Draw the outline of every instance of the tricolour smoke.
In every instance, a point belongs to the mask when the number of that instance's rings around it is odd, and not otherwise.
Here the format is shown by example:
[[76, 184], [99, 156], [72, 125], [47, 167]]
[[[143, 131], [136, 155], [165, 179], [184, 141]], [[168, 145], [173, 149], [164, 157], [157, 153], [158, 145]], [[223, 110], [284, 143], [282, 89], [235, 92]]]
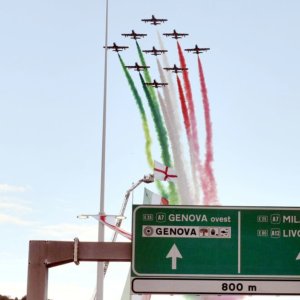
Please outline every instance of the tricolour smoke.
[[[152, 155], [152, 149], [151, 151], [152, 142], [149, 128], [147, 118], [141, 97], [140, 96], [132, 78], [127, 69], [120, 55], [118, 55], [121, 65], [129, 85], [139, 110], [141, 116], [143, 129], [145, 138], [145, 149], [147, 161], [150, 168], [153, 169], [154, 165], [154, 161]], [[166, 198], [168, 194], [165, 190], [161, 182], [157, 181], [156, 184], [159, 190]]]
[[[187, 113], [189, 120], [190, 127], [188, 136], [189, 142], [191, 146], [193, 155], [192, 154], [193, 159], [192, 166], [195, 165], [197, 169], [197, 180], [199, 188], [196, 191], [196, 203], [199, 204], [200, 200], [199, 191], [202, 186], [204, 197], [204, 201], [205, 203], [208, 196], [207, 183], [206, 182], [200, 157], [200, 149], [198, 139], [198, 133], [197, 124], [192, 93], [191, 84], [189, 79], [189, 75], [187, 70], [183, 70], [183, 78], [185, 94]], [[181, 68], [187, 68], [184, 56], [179, 42], [177, 42], [177, 47], [180, 63]]]
[[194, 197], [197, 199], [193, 199], [194, 204], [198, 202], [199, 205], [200, 195], [200, 190], [201, 186], [199, 181], [200, 171], [202, 170], [201, 163], [199, 159], [197, 151], [196, 151], [194, 146], [193, 139], [191, 131], [191, 124], [188, 111], [186, 100], [184, 93], [184, 92], [180, 78], [177, 75], [177, 80], [178, 90], [181, 107], [187, 137], [191, 162], [192, 180], [195, 187], [195, 193]]
[[[160, 80], [163, 82], [167, 82], [169, 84], [163, 90], [164, 99], [164, 103], [167, 109], [168, 117], [170, 121], [170, 126], [167, 125], [168, 132], [172, 149], [174, 162], [174, 166], [178, 174], [179, 179], [177, 183], [179, 191], [181, 198], [181, 204], [191, 203], [194, 198], [194, 190], [195, 190], [192, 179], [191, 168], [190, 162], [185, 159], [185, 151], [183, 145], [183, 141], [184, 137], [182, 134], [182, 128], [177, 96], [176, 90], [173, 81], [172, 74], [164, 71], [159, 60], [157, 58], [157, 64], [160, 76]], [[164, 53], [161, 57], [164, 66], [169, 66], [168, 55]], [[160, 49], [165, 49], [164, 44], [158, 31], [157, 34], [159, 41]]]
[[[160, 112], [159, 106], [153, 100], [149, 91], [141, 74], [139, 74], [140, 78], [148, 103], [150, 109], [157, 134], [158, 139], [161, 149], [161, 156], [163, 163], [167, 166], [172, 166], [171, 155], [170, 157], [168, 138], [167, 132]], [[171, 204], [176, 204], [178, 201], [178, 197], [175, 185], [171, 181], [169, 184], [170, 195], [163, 195], [169, 198]]]

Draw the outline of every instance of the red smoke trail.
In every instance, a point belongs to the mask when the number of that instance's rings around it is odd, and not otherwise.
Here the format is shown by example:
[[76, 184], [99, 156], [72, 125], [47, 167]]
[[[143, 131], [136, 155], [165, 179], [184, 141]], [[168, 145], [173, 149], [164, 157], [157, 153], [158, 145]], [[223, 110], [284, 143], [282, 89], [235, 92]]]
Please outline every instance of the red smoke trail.
[[[189, 78], [188, 71], [183, 69], [183, 76], [185, 92], [187, 102], [188, 114], [191, 126], [191, 134], [187, 137], [191, 139], [191, 144], [193, 148], [193, 152], [195, 153], [196, 161], [204, 196], [204, 203], [210, 202], [208, 201], [209, 194], [208, 185], [206, 181], [205, 174], [203, 174], [203, 167], [201, 166], [200, 155], [200, 149], [198, 141], [198, 134], [196, 117], [195, 112], [193, 99], [191, 85]], [[177, 41], [177, 46], [181, 68], [186, 68], [186, 63], [181, 46]]]
[[181, 106], [184, 122], [185, 127], [188, 138], [189, 143], [190, 143], [191, 135], [191, 126], [189, 117], [188, 110], [184, 93], [180, 79], [177, 74], [177, 81], [179, 96]]
[[[195, 144], [196, 150], [199, 155], [198, 133], [197, 130], [197, 125], [194, 106], [192, 94], [192, 91], [188, 73], [187, 69], [183, 71], [183, 76], [185, 91], [187, 101], [188, 111], [189, 116], [191, 125], [191, 129], [193, 141]], [[177, 45], [179, 57], [181, 68], [186, 68], [186, 64], [182, 49], [179, 43], [177, 41]]]
[[199, 73], [203, 103], [205, 121], [206, 133], [206, 155], [205, 162], [204, 166], [205, 174], [207, 178], [209, 189], [209, 197], [204, 204], [217, 204], [218, 202], [217, 197], [217, 193], [216, 184], [212, 167], [211, 165], [213, 161], [213, 157], [212, 134], [212, 125], [210, 115], [210, 109], [205, 79], [200, 57], [198, 55], [198, 65]]
[[[199, 187], [199, 183], [197, 179], [197, 174], [198, 176], [200, 175], [196, 172], [200, 173], [201, 184], [203, 189], [205, 199], [206, 197], [207, 185], [205, 181], [205, 179], [203, 175], [203, 170], [199, 156], [199, 150], [197, 153], [197, 149], [195, 146], [194, 140], [193, 140], [191, 124], [188, 110], [186, 98], [185, 97], [183, 88], [179, 77], [177, 74], [177, 82], [180, 101], [183, 118], [186, 131], [187, 137], [190, 153], [192, 170], [193, 170], [193, 180], [195, 184], [196, 188], [196, 198], [200, 197], [199, 196], [199, 192], [197, 188], [198, 185]], [[196, 199], [197, 202], [200, 199]]]

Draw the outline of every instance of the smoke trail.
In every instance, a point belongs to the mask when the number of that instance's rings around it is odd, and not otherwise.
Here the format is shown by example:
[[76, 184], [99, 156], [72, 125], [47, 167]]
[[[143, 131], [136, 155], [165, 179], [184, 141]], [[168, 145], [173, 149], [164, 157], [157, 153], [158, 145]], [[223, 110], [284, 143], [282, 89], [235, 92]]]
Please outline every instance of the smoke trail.
[[[188, 112], [188, 110], [184, 93], [180, 79], [178, 75], [177, 76], [177, 80], [178, 90], [180, 101], [183, 117], [186, 130], [187, 137], [189, 148], [190, 157], [191, 163], [192, 176], [193, 182], [196, 187], [195, 193], [196, 201], [198, 201], [199, 203], [200, 198], [199, 194], [200, 188], [199, 177], [199, 173], [202, 174], [202, 168], [201, 163], [198, 156], [193, 143], [193, 139], [191, 133], [190, 120]], [[206, 186], [204, 182], [200, 183], [206, 187]]]
[[[185, 199], [189, 199], [188, 202], [195, 198], [195, 188], [194, 183], [192, 179], [191, 166], [190, 161], [185, 159], [183, 144], [182, 127], [181, 123], [176, 90], [173, 81], [173, 75], [169, 72], [164, 72], [158, 59], [157, 58], [157, 62], [161, 80], [163, 82], [168, 82], [168, 86], [163, 89], [164, 97], [164, 101], [166, 104], [168, 113], [173, 126], [167, 128], [169, 133], [170, 140], [173, 152], [174, 162], [175, 167], [178, 172], [179, 179], [177, 183], [178, 184], [179, 192], [183, 194], [185, 198], [181, 198], [182, 204], [185, 204]], [[166, 66], [169, 66], [168, 55], [164, 54], [162, 57], [163, 64]], [[165, 49], [161, 36], [157, 30], [157, 32], [159, 43], [161, 49]]]
[[[163, 163], [167, 166], [172, 166], [171, 158], [170, 156], [169, 149], [167, 132], [165, 128], [158, 104], [156, 106], [156, 104], [153, 100], [149, 91], [141, 74], [139, 74], [142, 85], [150, 108], [155, 127], [157, 133], [158, 139], [161, 149], [161, 156]], [[178, 197], [174, 183], [170, 182], [169, 181], [170, 196], [169, 194], [170, 204], [174, 204], [178, 203]]]
[[[189, 78], [188, 71], [183, 69], [183, 76], [187, 106], [188, 115], [190, 124], [190, 130], [189, 128], [190, 135], [188, 135], [189, 140], [192, 147], [194, 161], [197, 167], [198, 171], [198, 175], [200, 179], [199, 187], [201, 183], [203, 191], [204, 197], [204, 202], [208, 201], [207, 200], [208, 194], [208, 189], [206, 180], [201, 162], [200, 155], [200, 149], [198, 141], [198, 134], [196, 117], [195, 112], [191, 86]], [[186, 64], [182, 49], [178, 41], [177, 43], [177, 47], [181, 68], [186, 68]], [[200, 200], [199, 196], [199, 189], [196, 189], [196, 199]]]
[[171, 166], [171, 159], [170, 154], [168, 148], [168, 140], [167, 133], [163, 124], [162, 118], [159, 111], [156, 108], [156, 106], [154, 102], [153, 102], [149, 91], [141, 74], [139, 74], [142, 85], [149, 105], [154, 122], [155, 127], [158, 137], [159, 143], [161, 147], [161, 157], [163, 161], [164, 165]]
[[146, 115], [141, 98], [135, 86], [130, 74], [129, 73], [120, 55], [118, 55], [121, 64], [126, 77], [137, 104], [142, 120], [143, 129], [145, 137], [146, 142], [145, 143], [145, 147], [147, 160], [150, 167], [153, 168], [154, 164], [151, 152], [151, 146], [152, 142], [149, 128]]
[[[162, 129], [162, 133], [167, 131], [166, 130], [164, 124], [163, 118], [161, 116], [160, 109], [156, 95], [154, 87], [150, 86], [145, 88], [144, 89], [145, 93], [148, 100], [151, 99], [152, 100], [148, 101], [151, 112], [153, 112], [155, 116], [156, 115], [156, 119], [153, 117], [155, 124], [158, 120], [159, 123], [157, 127]], [[178, 201], [178, 195], [174, 183], [170, 182], [169, 185], [170, 194], [169, 197], [171, 202], [177, 203]], [[136, 44], [140, 60], [142, 65], [145, 66], [147, 65], [144, 56], [140, 47], [137, 41], [136, 40]], [[143, 72], [146, 80], [148, 82], [152, 82], [151, 77], [149, 72], [147, 68], [145, 68]], [[168, 156], [169, 152], [168, 148], [162, 147], [162, 150], [163, 156]], [[164, 161], [165, 165], [169, 166], [173, 166], [170, 158], [168, 161]], [[148, 97], [147, 93], [147, 91], [150, 96], [150, 98]], [[166, 138], [166, 140], [168, 146], [168, 141]], [[167, 135], [164, 136], [167, 138]]]
[[[198, 155], [200, 154], [198, 139], [197, 123], [196, 119], [194, 106], [192, 92], [191, 86], [189, 78], [188, 72], [189, 71], [185, 70], [183, 72], [183, 76], [186, 96], [189, 115], [191, 126], [191, 133], [194, 144], [196, 150]], [[183, 52], [179, 43], [177, 41], [177, 45], [179, 57], [181, 68], [187, 68]]]
[[[150, 86], [146, 86], [143, 78], [140, 73], [140, 76], [143, 86], [153, 118], [156, 127], [157, 124], [157, 129], [159, 141], [162, 146], [162, 158], [165, 165], [171, 166], [172, 164], [169, 152], [168, 143], [168, 138], [163, 119], [160, 112], [160, 108], [157, 99], [154, 87]], [[136, 44], [141, 63], [144, 66], [146, 66], [146, 62], [143, 54], [139, 45], [136, 40]], [[151, 77], [149, 72], [146, 67], [143, 72], [147, 82], [152, 82]]]
[[[143, 53], [137, 41], [136, 40], [136, 44], [139, 56], [142, 66], [147, 66]], [[153, 100], [156, 106], [158, 107], [157, 98], [156, 100], [156, 95], [154, 87], [150, 86], [149, 85], [148, 90], [150, 93], [151, 97]], [[150, 74], [147, 68], [146, 67], [143, 71], [143, 72], [146, 82], [152, 82]]]
[[177, 182], [178, 190], [180, 197], [179, 202], [182, 202], [186, 198], [188, 202], [192, 199], [188, 193], [188, 182], [186, 178], [184, 168], [184, 164], [180, 156], [179, 154], [178, 156], [178, 151], [176, 146], [178, 141], [176, 137], [176, 135], [173, 129], [173, 124], [172, 120], [168, 114], [168, 108], [165, 98], [164, 100], [162, 96], [158, 91], [158, 97], [159, 101], [164, 117], [167, 129], [169, 133], [169, 136], [173, 152], [174, 162], [174, 166], [179, 179]]
[[[191, 86], [187, 70], [184, 70], [183, 73], [184, 82], [186, 94], [186, 97], [188, 101], [190, 113], [191, 113], [191, 119], [193, 123], [194, 121], [196, 126], [196, 119], [194, 109], [193, 99]], [[187, 68], [185, 59], [183, 53], [182, 49], [178, 41], [177, 42], [177, 47], [179, 56], [180, 64], [181, 68]]]
[[179, 95], [180, 102], [183, 116], [185, 126], [187, 135], [188, 137], [188, 142], [191, 143], [191, 127], [188, 110], [185, 98], [184, 93], [180, 79], [178, 75], [175, 77], [177, 78], [177, 82]]
[[[173, 78], [171, 73], [167, 72], [167, 80], [165, 79], [166, 77], [165, 76], [161, 77], [163, 78], [163, 82], [168, 82], [168, 89], [163, 89], [165, 90], [163, 91], [168, 90], [170, 97], [170, 105], [169, 109], [172, 113], [174, 118], [174, 122], [176, 121], [175, 125], [177, 130], [180, 132], [182, 131], [181, 123], [179, 121], [179, 116], [180, 116], [177, 102], [176, 91], [175, 86], [173, 82]], [[168, 55], [164, 54], [162, 57], [163, 64], [166, 66], [169, 66]], [[158, 37], [160, 46], [161, 49], [165, 49], [163, 42], [159, 33], [158, 31], [157, 33]]]
[[205, 79], [200, 57], [198, 55], [198, 65], [199, 73], [203, 103], [205, 121], [206, 133], [206, 154], [205, 163], [204, 167], [208, 182], [209, 190], [209, 198], [207, 199], [205, 204], [218, 204], [216, 183], [212, 166], [213, 158], [212, 134], [212, 126], [210, 114], [210, 109], [207, 91]]
[[[193, 199], [192, 195], [190, 191], [190, 183], [187, 177], [186, 172], [185, 166], [183, 158], [183, 151], [181, 141], [181, 135], [179, 130], [177, 130], [176, 123], [179, 123], [179, 118], [175, 119], [175, 115], [172, 108], [171, 98], [169, 88], [168, 86], [163, 89], [164, 96], [164, 100], [159, 92], [158, 94], [160, 103], [165, 119], [166, 125], [169, 135], [171, 146], [173, 151], [174, 165], [179, 179], [177, 182], [179, 193], [181, 197], [181, 202], [183, 202], [186, 198], [188, 203]], [[161, 80], [164, 82], [166, 81], [164, 74], [164, 72], [158, 59], [157, 60], [158, 69], [159, 71]], [[174, 104], [177, 105], [177, 103]]]
[[[134, 97], [139, 110], [141, 116], [143, 129], [145, 138], [145, 149], [147, 161], [151, 169], [153, 169], [154, 165], [154, 161], [153, 161], [151, 148], [152, 142], [150, 132], [146, 115], [141, 98], [135, 86], [134, 82], [125, 65], [120, 55], [118, 53], [118, 55], [121, 65], [126, 77]], [[162, 194], [165, 197], [169, 196], [168, 195], [160, 181], [156, 181], [156, 184], [159, 190]]]

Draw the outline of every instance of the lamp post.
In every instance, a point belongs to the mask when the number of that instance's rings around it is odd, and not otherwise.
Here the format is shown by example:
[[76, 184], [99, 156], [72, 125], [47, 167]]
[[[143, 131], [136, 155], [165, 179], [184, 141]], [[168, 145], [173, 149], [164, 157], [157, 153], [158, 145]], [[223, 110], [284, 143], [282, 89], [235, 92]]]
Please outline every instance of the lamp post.
[[[107, 88], [107, 57], [108, 31], [108, 0], [106, 0], [106, 6], [105, 29], [105, 48], [104, 71], [104, 81], [103, 100], [102, 123], [102, 145], [101, 168], [101, 174], [100, 195], [100, 205], [99, 214], [104, 214], [105, 192], [105, 170], [106, 148], [106, 124]], [[95, 300], [103, 300], [104, 280], [104, 262], [97, 262], [97, 278], [96, 293]], [[98, 224], [98, 242], [104, 242], [104, 225], [100, 221]]]

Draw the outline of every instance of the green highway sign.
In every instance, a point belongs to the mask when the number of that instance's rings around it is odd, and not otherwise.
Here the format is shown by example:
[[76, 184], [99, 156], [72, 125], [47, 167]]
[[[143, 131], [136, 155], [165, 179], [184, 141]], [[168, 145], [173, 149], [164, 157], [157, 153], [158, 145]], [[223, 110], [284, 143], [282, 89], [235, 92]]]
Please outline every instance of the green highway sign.
[[[270, 286], [268, 294], [275, 294], [275, 287], [281, 287], [278, 282], [291, 280], [294, 285], [299, 286], [298, 290], [291, 289], [292, 294], [300, 294], [300, 208], [254, 207], [221, 207], [177, 206], [151, 206], [142, 205], [133, 207], [133, 232], [132, 265], [133, 292], [153, 292], [151, 284], [155, 278], [176, 281], [179, 287], [179, 281], [183, 280], [183, 290], [186, 286], [186, 278], [191, 285], [195, 279], [199, 279], [195, 285], [199, 286], [199, 280], [211, 280], [215, 285], [217, 280], [249, 280], [256, 288], [246, 292], [257, 293], [257, 284], [253, 284], [253, 280], [260, 280], [260, 287]], [[143, 291], [133, 290], [142, 281]], [[210, 293], [222, 293], [222, 289], [213, 291]], [[144, 285], [145, 281], [149, 287], [145, 289]], [[222, 282], [217, 282], [218, 287]], [[228, 287], [228, 292], [232, 292]]]

